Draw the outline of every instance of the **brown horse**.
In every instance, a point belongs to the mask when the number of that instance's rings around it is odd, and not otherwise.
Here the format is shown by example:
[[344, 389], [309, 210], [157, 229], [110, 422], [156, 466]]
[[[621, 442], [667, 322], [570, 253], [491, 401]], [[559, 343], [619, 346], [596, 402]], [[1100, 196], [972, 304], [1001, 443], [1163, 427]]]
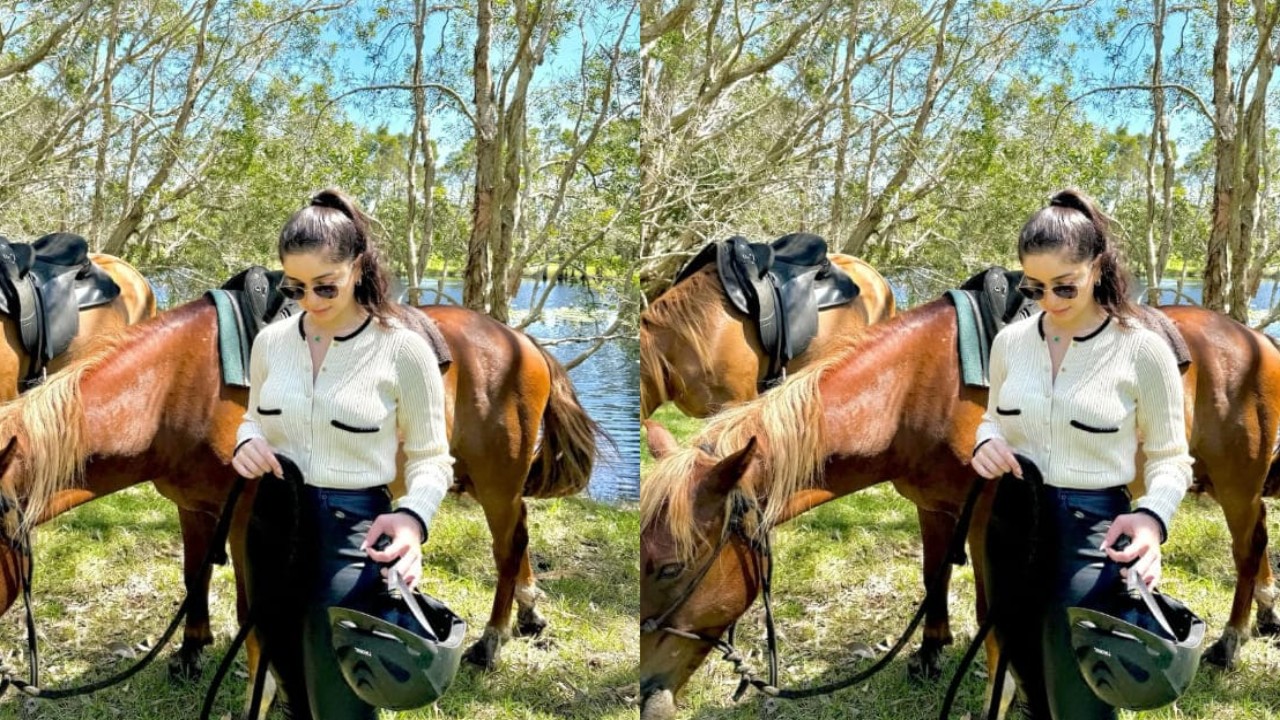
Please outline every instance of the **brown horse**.
[[[944, 549], [974, 474], [969, 466], [975, 431], [986, 405], [986, 391], [962, 386], [955, 351], [957, 335], [955, 311], [943, 298], [868, 329], [844, 349], [753, 402], [726, 411], [710, 421], [689, 449], [677, 449], [670, 435], [651, 422], [650, 442], [660, 459], [641, 484], [641, 620], [657, 618], [674, 605], [667, 626], [718, 636], [749, 607], [760, 588], [750, 546], [736, 537], [714, 559], [710, 554], [727, 521], [727, 508], [739, 494], [758, 501], [765, 511], [761, 532], [821, 504], [887, 479], [921, 510], [926, 578], [944, 563]], [[1262, 495], [1278, 488], [1272, 462], [1280, 419], [1280, 350], [1265, 336], [1218, 314], [1188, 306], [1161, 309], [1179, 327], [1194, 359], [1183, 375], [1195, 476], [1221, 503], [1232, 535], [1238, 583], [1228, 625], [1208, 655], [1211, 661], [1229, 665], [1246, 637], [1251, 596], [1258, 604], [1258, 629], [1272, 634], [1280, 629], [1274, 611], [1273, 577], [1266, 555], [1267, 533]], [[644, 720], [671, 717], [675, 697], [710, 650], [709, 644], [658, 631], [641, 633], [641, 682]], [[985, 614], [981, 557], [991, 494], [990, 487], [977, 507], [968, 537], [974, 562], [979, 618]], [[951, 642], [943, 591], [930, 610], [922, 651]], [[710, 571], [690, 593], [691, 577], [710, 561]], [[994, 664], [995, 649], [988, 644], [988, 664]]]
[[[156, 299], [149, 284], [140, 272], [131, 265], [111, 255], [91, 253], [89, 258], [110, 275], [121, 289], [120, 295], [109, 303], [80, 311], [78, 333], [66, 352], [51, 360], [47, 367], [49, 374], [55, 372], [80, 355], [85, 346], [98, 336], [117, 332], [127, 326], [155, 316], [156, 312]], [[28, 373], [29, 360], [23, 348], [18, 323], [6, 314], [0, 320], [6, 342], [0, 345], [0, 403], [17, 397], [20, 380]]]
[[[38, 524], [86, 501], [150, 479], [161, 494], [177, 503], [183, 536], [185, 581], [196, 602], [178, 658], [194, 664], [201, 648], [209, 642], [207, 594], [210, 576], [199, 572], [219, 512], [235, 477], [229, 462], [247, 400], [247, 391], [222, 384], [218, 360], [216, 311], [211, 301], [201, 298], [134, 327], [9, 405], [0, 407], [0, 447], [11, 443], [13, 451], [4, 458], [0, 487], [7, 498], [20, 498], [29, 524]], [[489, 668], [495, 664], [501, 642], [508, 637], [513, 598], [519, 606], [517, 632], [537, 633], [547, 624], [535, 608], [539, 594], [530, 565], [524, 496], [551, 497], [576, 493], [586, 486], [595, 457], [595, 423], [585, 414], [561, 365], [526, 336], [478, 313], [450, 306], [422, 309], [440, 326], [454, 358], [444, 376], [449, 432], [457, 488], [472, 495], [482, 505], [492, 534], [498, 581], [488, 627], [468, 652], [468, 660]], [[255, 487], [252, 482], [237, 507], [230, 540], [237, 572], [238, 607], [242, 620], [246, 611], [243, 588], [244, 533]], [[0, 608], [8, 608], [15, 598], [17, 557], [5, 546], [0, 549]]]
[[[666, 401], [674, 402], [686, 415], [705, 418], [728, 406], [756, 398], [758, 385], [769, 369], [756, 326], [726, 299], [713, 262], [658, 297], [641, 315], [640, 342], [641, 370], [641, 417], [647, 418]], [[861, 291], [854, 302], [820, 312], [818, 333], [806, 350], [786, 365], [787, 373], [793, 373], [827, 355], [840, 336], [894, 316], [895, 301], [888, 282], [870, 265], [849, 255], [831, 254], [827, 257], [852, 277]]]

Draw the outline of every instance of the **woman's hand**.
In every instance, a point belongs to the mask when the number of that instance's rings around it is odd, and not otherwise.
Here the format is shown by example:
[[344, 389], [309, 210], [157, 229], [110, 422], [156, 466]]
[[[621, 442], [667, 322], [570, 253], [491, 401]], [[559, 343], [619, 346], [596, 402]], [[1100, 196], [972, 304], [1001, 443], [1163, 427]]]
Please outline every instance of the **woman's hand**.
[[[423, 537], [423, 528], [414, 516], [403, 512], [393, 512], [380, 515], [375, 518], [363, 542], [361, 547], [371, 559], [379, 563], [388, 563], [396, 560], [394, 567], [410, 589], [417, 586], [422, 574], [422, 558], [421, 545]], [[391, 542], [382, 550], [375, 549], [376, 542], [383, 534], [391, 538]], [[387, 568], [381, 570], [383, 577], [387, 577]]]
[[265, 439], [256, 437], [247, 441], [239, 447], [232, 459], [232, 465], [239, 475], [248, 479], [254, 479], [266, 474], [273, 474], [279, 478], [283, 478], [283, 470], [275, 454], [274, 450]]
[[987, 441], [979, 447], [970, 464], [978, 474], [987, 479], [995, 479], [1007, 473], [1012, 473], [1022, 480], [1022, 469], [1012, 450], [1001, 438], [995, 437]]
[[[1141, 512], [1123, 514], [1116, 517], [1106, 535], [1100, 549], [1106, 551], [1111, 560], [1123, 564], [1136, 560], [1133, 566], [1121, 569], [1121, 575], [1127, 580], [1130, 572], [1137, 572], [1149, 587], [1156, 587], [1162, 575], [1160, 542], [1162, 533], [1159, 521], [1149, 514]], [[1122, 534], [1131, 537], [1131, 543], [1123, 550], [1115, 550], [1111, 546]]]

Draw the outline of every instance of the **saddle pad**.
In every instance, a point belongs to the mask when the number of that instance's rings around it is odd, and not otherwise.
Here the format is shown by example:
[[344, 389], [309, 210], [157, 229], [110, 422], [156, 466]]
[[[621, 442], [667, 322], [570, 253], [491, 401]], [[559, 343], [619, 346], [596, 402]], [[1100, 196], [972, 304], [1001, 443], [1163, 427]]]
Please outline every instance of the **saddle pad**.
[[963, 290], [953, 289], [947, 291], [946, 295], [954, 305], [957, 316], [958, 342], [958, 350], [961, 366], [961, 379], [966, 387], [989, 388], [989, 372], [988, 363], [990, 353], [986, 336], [982, 329], [976, 302], [971, 294]]
[[452, 361], [451, 351], [444, 337], [434, 320], [421, 310], [406, 306], [409, 310], [406, 314], [406, 326], [423, 336], [427, 341], [437, 358], [442, 373], [447, 370]]
[[235, 387], [249, 388], [248, 356], [249, 345], [242, 322], [238, 304], [230, 292], [219, 289], [207, 291], [208, 296], [213, 300], [217, 311], [219, 357], [223, 383]]
[[1184, 339], [1174, 323], [1164, 313], [1153, 307], [1142, 305], [1139, 308], [1138, 320], [1146, 327], [1165, 339], [1173, 352], [1179, 369], [1184, 368], [1192, 361], [1189, 349]]

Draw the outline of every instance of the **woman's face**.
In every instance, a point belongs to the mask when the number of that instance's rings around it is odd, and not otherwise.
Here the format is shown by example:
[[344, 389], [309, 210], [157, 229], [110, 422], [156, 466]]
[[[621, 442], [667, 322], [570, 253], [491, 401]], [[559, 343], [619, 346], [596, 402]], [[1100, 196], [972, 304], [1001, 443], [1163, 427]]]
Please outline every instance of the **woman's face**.
[[321, 327], [337, 329], [354, 320], [359, 313], [359, 307], [353, 295], [358, 277], [357, 265], [359, 256], [350, 261], [332, 262], [323, 250], [308, 251], [283, 255], [282, 262], [285, 275], [281, 286], [291, 286], [304, 289], [304, 294], [298, 302], [314, 324]]
[[[1044, 291], [1040, 304], [1042, 308], [1059, 327], [1072, 327], [1079, 323], [1086, 323], [1096, 318], [1099, 310], [1093, 291], [1098, 274], [1095, 261], [1072, 262], [1064, 251], [1029, 254], [1022, 258], [1024, 275], [1023, 286]], [[1075, 297], [1065, 298], [1061, 294], [1069, 295], [1073, 292], [1067, 288], [1075, 288]]]

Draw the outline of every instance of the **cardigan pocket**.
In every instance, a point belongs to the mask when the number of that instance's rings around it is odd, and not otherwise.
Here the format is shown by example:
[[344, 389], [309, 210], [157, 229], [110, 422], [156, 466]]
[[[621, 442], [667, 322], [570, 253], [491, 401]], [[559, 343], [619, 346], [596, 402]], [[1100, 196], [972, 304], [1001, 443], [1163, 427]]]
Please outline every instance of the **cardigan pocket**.
[[1120, 429], [1118, 426], [1110, 427], [1100, 427], [1086, 424], [1073, 419], [1069, 422], [1070, 426], [1089, 433], [1100, 434], [1105, 434], [1118, 433]]
[[352, 433], [362, 434], [377, 433], [381, 427], [362, 427], [349, 425], [335, 419], [331, 421], [331, 425], [341, 430]]

